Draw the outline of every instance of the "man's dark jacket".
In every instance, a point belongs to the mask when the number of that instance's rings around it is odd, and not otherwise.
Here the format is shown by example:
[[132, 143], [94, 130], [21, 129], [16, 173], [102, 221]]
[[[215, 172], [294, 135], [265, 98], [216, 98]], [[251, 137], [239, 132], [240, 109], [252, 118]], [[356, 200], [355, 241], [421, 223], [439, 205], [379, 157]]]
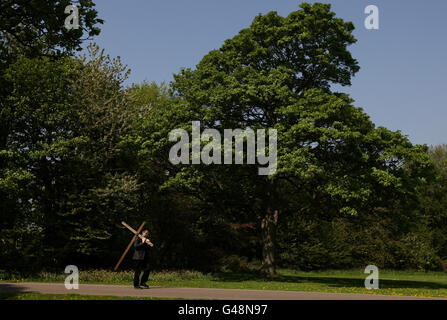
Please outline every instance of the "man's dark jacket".
[[150, 246], [147, 244], [142, 242], [142, 241], [138, 236], [134, 243], [134, 244], [135, 251], [133, 255], [133, 260], [147, 260], [149, 257], [149, 252]]

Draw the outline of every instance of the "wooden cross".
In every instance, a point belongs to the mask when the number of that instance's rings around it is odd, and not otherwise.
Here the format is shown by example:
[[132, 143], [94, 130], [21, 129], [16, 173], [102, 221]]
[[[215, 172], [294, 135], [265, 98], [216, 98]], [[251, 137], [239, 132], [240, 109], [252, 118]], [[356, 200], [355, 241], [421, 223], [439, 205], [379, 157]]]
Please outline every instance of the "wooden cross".
[[[116, 271], [126, 255], [134, 243], [137, 236], [142, 239], [143, 238], [141, 234], [140, 233], [146, 223], [147, 222], [143, 222], [140, 226], [136, 232], [131, 226], [127, 225], [123, 220], [122, 224], [133, 233], [134, 233], [134, 236], [126, 249], [120, 258], [114, 269], [114, 271]], [[152, 247], [153, 245], [149, 239], [146, 239], [146, 243]]]

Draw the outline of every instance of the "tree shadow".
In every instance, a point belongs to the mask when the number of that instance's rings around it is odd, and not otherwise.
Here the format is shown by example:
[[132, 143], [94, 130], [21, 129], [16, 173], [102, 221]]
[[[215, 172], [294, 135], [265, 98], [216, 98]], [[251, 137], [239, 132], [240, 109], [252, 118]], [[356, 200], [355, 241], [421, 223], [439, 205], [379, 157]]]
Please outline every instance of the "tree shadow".
[[25, 288], [19, 285], [14, 284], [14, 285], [7, 283], [0, 283], [0, 300], [15, 300], [21, 293], [28, 292]]
[[[323, 284], [329, 287], [342, 287], [365, 288], [365, 278], [348, 278], [312, 275], [308, 277], [304, 276], [284, 275], [279, 275], [267, 277], [263, 276], [255, 272], [233, 273], [235, 272], [224, 272], [220, 273], [214, 274], [215, 281], [232, 282], [255, 281], [294, 283], [314, 283]], [[383, 279], [379, 279], [379, 284], [381, 289], [403, 289], [407, 288], [412, 289], [428, 289], [432, 290], [443, 289], [447, 289], [447, 284], [427, 281], [397, 280]]]

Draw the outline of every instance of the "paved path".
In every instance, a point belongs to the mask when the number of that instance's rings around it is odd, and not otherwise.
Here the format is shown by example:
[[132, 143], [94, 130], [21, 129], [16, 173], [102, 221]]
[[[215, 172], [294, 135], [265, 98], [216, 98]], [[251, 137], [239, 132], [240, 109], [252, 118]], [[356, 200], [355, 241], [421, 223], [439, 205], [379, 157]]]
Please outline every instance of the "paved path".
[[209, 288], [187, 288], [165, 287], [152, 287], [148, 289], [139, 290], [135, 289], [131, 286], [115, 285], [106, 285], [80, 284], [78, 290], [67, 290], [63, 284], [55, 283], [12, 283], [2, 282], [0, 285], [0, 292], [37, 292], [51, 294], [75, 294], [105, 296], [118, 296], [170, 298], [201, 299], [247, 300], [410, 300], [423, 299], [425, 298], [382, 295], [364, 294], [349, 294], [327, 293], [286, 291], [266, 290], [215, 289]]

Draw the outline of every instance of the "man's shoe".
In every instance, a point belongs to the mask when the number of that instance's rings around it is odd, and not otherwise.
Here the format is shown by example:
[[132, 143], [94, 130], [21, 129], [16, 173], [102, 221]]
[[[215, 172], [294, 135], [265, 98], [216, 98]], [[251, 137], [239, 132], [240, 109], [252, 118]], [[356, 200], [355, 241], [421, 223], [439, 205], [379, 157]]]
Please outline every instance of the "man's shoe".
[[134, 289], [144, 289], [140, 286], [134, 286]]
[[141, 287], [145, 289], [149, 289], [149, 286], [146, 284], [141, 284], [140, 288]]

